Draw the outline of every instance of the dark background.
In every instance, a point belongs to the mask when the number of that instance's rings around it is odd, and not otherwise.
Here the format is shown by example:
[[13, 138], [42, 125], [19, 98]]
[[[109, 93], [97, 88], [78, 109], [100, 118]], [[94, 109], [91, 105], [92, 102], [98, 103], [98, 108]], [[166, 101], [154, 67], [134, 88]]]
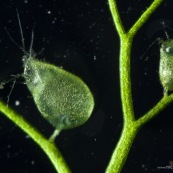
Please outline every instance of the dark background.
[[[24, 71], [22, 61], [23, 52], [12, 42], [4, 29], [5, 26], [12, 37], [17, 43], [21, 45], [21, 40], [16, 11], [16, 7], [19, 12], [23, 29], [27, 49], [29, 49], [32, 28], [35, 22], [33, 50], [37, 53], [44, 47], [44, 51], [36, 57], [61, 67], [79, 76], [86, 82], [93, 92], [95, 99], [95, 108], [92, 116], [88, 122], [83, 126], [71, 130], [63, 131], [56, 140], [57, 145], [61, 151], [73, 173], [103, 173], [105, 170], [114, 148], [120, 136], [123, 122], [119, 90], [119, 71], [118, 67], [119, 61], [118, 57], [119, 53], [119, 41], [117, 33], [114, 28], [107, 1], [105, 0], [98, 1], [88, 0], [84, 1], [76, 0], [65, 0], [61, 1], [57, 0], [0, 0], [0, 80], [2, 81], [11, 79], [11, 75], [20, 74]], [[132, 51], [131, 72], [132, 82], [133, 98], [136, 117], [140, 117], [160, 100], [163, 95], [163, 90], [160, 84], [158, 72], [159, 62], [159, 46], [156, 42], [148, 51], [147, 49], [158, 37], [166, 39], [163, 27], [160, 23], [164, 21], [169, 27], [173, 28], [173, 0], [167, 0], [162, 5], [151, 17], [141, 30], [138, 33], [134, 40]], [[173, 105], [171, 104], [153, 120], [142, 128], [137, 135], [122, 173], [165, 172], [172, 172], [172, 169], [160, 170], [157, 167], [168, 166], [173, 162]], [[13, 123], [2, 114], [0, 117], [0, 173], [34, 173], [38, 172], [47, 173], [55, 173], [54, 169], [47, 157], [35, 143]], [[46, 136], [49, 137], [54, 130], [51, 125], [42, 118], [39, 113], [27, 88], [24, 84], [24, 80], [20, 77], [17, 81], [10, 97], [9, 104], [13, 108], [20, 113]], [[131, 26], [152, 1], [147, 1], [139, 0], [131, 1], [117, 0], [119, 10], [126, 29]], [[7, 97], [11, 90], [12, 82], [5, 85], [4, 89], [0, 91], [0, 98], [7, 102]], [[173, 35], [173, 30], [166, 29], [171, 38]], [[15, 105], [16, 101], [20, 101], [20, 105]]]

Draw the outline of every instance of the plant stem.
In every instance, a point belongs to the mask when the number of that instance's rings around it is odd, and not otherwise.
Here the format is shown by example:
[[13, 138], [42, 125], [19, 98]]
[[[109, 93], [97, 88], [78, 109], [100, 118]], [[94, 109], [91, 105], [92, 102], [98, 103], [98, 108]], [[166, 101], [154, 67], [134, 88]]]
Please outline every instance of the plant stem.
[[137, 120], [136, 119], [136, 123], [139, 123], [137, 124], [142, 125], [146, 123], [152, 119], [167, 106], [171, 103], [173, 102], [173, 94], [169, 95], [171, 96], [165, 96], [151, 109], [145, 114], [142, 116]]
[[133, 35], [134, 37], [139, 30], [146, 22], [156, 9], [160, 6], [163, 1], [164, 0], [153, 0], [153, 1], [149, 7], [144, 12], [134, 24], [130, 29], [128, 33], [132, 36]]
[[[109, 5], [115, 26], [120, 38], [120, 79], [121, 97], [123, 113], [124, 120], [124, 124], [122, 133], [119, 141], [112, 155], [111, 159], [105, 173], [120, 173], [124, 165], [133, 142], [137, 133], [141, 126], [150, 120], [154, 117], [169, 104], [173, 101], [173, 93], [169, 96], [165, 96], [150, 110], [140, 118], [137, 120], [135, 120], [134, 110], [133, 106], [131, 86], [130, 67], [130, 61], [131, 49], [134, 36], [147, 20], [150, 16], [164, 0], [153, 0], [153, 2], [128, 31], [125, 31], [124, 27], [121, 20], [117, 7], [116, 0], [109, 0]], [[58, 149], [53, 141], [47, 139], [37, 130], [24, 120], [22, 116], [18, 114], [1, 101], [0, 102], [0, 111], [4, 114], [17, 125], [33, 139], [43, 150], [47, 155], [53, 164], [55, 168], [58, 173], [71, 173], [71, 172], [66, 163], [62, 155]], [[53, 140], [54, 136], [51, 138]]]
[[66, 163], [62, 155], [58, 149], [55, 145], [55, 143], [50, 141], [43, 136], [38, 130], [31, 126], [27, 121], [23, 119], [23, 117], [10, 108], [6, 106], [6, 104], [1, 101], [0, 102], [0, 112], [2, 112], [4, 114], [12, 121], [17, 125], [27, 134], [40, 146], [49, 158], [54, 166], [57, 172], [60, 173], [71, 173], [71, 172]]
[[120, 138], [115, 150], [114, 151], [112, 155], [111, 159], [109, 163], [109, 165], [106, 170], [106, 173], [120, 173], [126, 160], [130, 150], [133, 142], [140, 127], [134, 124], [136, 123], [132, 122], [131, 123], [125, 124]]
[[134, 111], [132, 97], [131, 85], [130, 68], [130, 56], [131, 52], [132, 38], [127, 36], [125, 37], [121, 37], [120, 42], [121, 42], [120, 47], [120, 62], [119, 66], [120, 76], [120, 80], [121, 96], [122, 106], [124, 118], [124, 121], [132, 121], [135, 119], [134, 115]]
[[136, 120], [135, 119], [133, 104], [132, 97], [131, 85], [130, 68], [130, 60], [131, 50], [133, 39], [135, 35], [137, 32], [147, 20], [150, 16], [163, 1], [164, 0], [154, 0], [153, 2], [129, 30], [130, 31], [126, 32], [122, 24], [118, 10], [117, 5], [115, 0], [108, 0], [110, 9], [113, 19], [116, 28], [120, 38], [120, 63], [119, 67], [120, 71], [120, 81], [121, 95], [122, 107], [123, 111], [124, 125], [122, 133], [119, 141], [113, 153], [110, 161], [108, 166], [106, 170], [106, 173], [120, 173], [126, 160], [132, 144], [138, 131], [143, 124], [156, 115], [157, 112], [162, 110], [164, 106], [160, 106], [156, 105], [155, 109], [161, 108], [158, 111], [153, 109], [155, 111], [150, 111], [143, 116], [142, 119]]

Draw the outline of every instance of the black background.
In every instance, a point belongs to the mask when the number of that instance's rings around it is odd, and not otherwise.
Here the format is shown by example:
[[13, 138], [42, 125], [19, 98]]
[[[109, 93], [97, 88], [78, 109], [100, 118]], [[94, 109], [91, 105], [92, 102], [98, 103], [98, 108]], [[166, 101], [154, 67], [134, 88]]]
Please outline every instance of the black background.
[[[119, 81], [119, 61], [118, 57], [119, 53], [119, 39], [117, 33], [114, 28], [107, 1], [105, 0], [98, 1], [88, 0], [84, 1], [76, 0], [65, 0], [61, 1], [55, 0], [0, 0], [0, 80], [2, 81], [11, 79], [11, 75], [20, 74], [23, 72], [22, 58], [23, 52], [12, 42], [4, 29], [5, 26], [12, 37], [17, 43], [21, 45], [21, 40], [16, 11], [16, 7], [19, 12], [26, 42], [26, 47], [29, 48], [32, 28], [35, 22], [33, 50], [37, 53], [44, 47], [44, 51], [37, 57], [58, 66], [62, 66], [67, 70], [79, 76], [86, 82], [93, 92], [95, 99], [95, 108], [92, 116], [88, 122], [83, 126], [71, 130], [63, 131], [56, 140], [57, 145], [61, 151], [73, 173], [103, 173], [105, 170], [114, 148], [120, 136], [123, 122], [120, 98]], [[147, 49], [152, 42], [158, 38], [166, 39], [163, 27], [160, 23], [164, 21], [169, 27], [173, 28], [173, 1], [167, 0], [161, 6], [151, 17], [139, 32], [135, 38], [132, 50], [131, 70], [133, 98], [136, 117], [140, 117], [160, 100], [163, 95], [163, 90], [160, 84], [158, 72], [159, 60], [159, 46], [156, 42], [148, 51]], [[170, 105], [153, 120], [143, 127], [139, 132], [134, 142], [128, 158], [122, 173], [165, 172], [171, 172], [171, 169], [163, 170], [158, 169], [158, 167], [165, 166], [169, 166], [173, 159], [173, 105]], [[35, 143], [13, 123], [2, 114], [0, 117], [0, 173], [34, 173], [38, 172], [47, 173], [55, 173], [54, 169], [47, 157]], [[27, 88], [23, 83], [23, 79], [18, 79], [10, 97], [9, 105], [24, 116], [27, 120], [40, 130], [45, 136], [49, 137], [53, 131], [53, 127], [42, 118], [36, 108], [30, 93]], [[125, 28], [128, 29], [149, 5], [153, 1], [147, 1], [139, 0], [131, 1], [117, 0], [118, 6]], [[5, 85], [4, 89], [0, 91], [0, 98], [6, 101], [11, 89], [12, 82]], [[173, 36], [173, 30], [166, 29], [170, 36]], [[15, 101], [20, 101], [20, 105], [16, 106]]]

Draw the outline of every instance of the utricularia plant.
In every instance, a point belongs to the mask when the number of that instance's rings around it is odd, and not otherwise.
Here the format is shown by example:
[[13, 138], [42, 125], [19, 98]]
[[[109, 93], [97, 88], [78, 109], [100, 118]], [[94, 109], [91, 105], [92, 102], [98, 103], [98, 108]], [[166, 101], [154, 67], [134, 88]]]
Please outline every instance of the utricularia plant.
[[[42, 149], [47, 155], [58, 173], [70, 173], [71, 171], [55, 143], [54, 140], [61, 131], [65, 129], [70, 129], [81, 125], [87, 121], [92, 114], [94, 106], [94, 100], [93, 95], [87, 85], [83, 81], [83, 80], [61, 68], [37, 59], [32, 49], [33, 37], [32, 33], [31, 44], [29, 52], [26, 51], [24, 41], [22, 27], [18, 11], [17, 13], [19, 25], [21, 31], [22, 43], [21, 49], [24, 53], [23, 59], [24, 69], [23, 75], [27, 86], [32, 95], [36, 105], [42, 116], [55, 127], [55, 131], [51, 137], [47, 139], [34, 127], [24, 119], [24, 118], [9, 107], [1, 100], [0, 103], [0, 111], [17, 125], [33, 139]], [[120, 38], [120, 53], [119, 57], [120, 65], [119, 67], [120, 71], [120, 89], [123, 114], [123, 128], [121, 136], [113, 152], [105, 172], [108, 173], [120, 173], [126, 160], [131, 147], [137, 133], [142, 126], [153, 118], [169, 104], [173, 101], [173, 95], [167, 92], [173, 90], [173, 72], [172, 68], [173, 60], [173, 41], [169, 39], [165, 41], [160, 41], [161, 46], [160, 49], [160, 69], [159, 67], [160, 80], [164, 90], [163, 98], [152, 108], [138, 119], [135, 118], [134, 109], [132, 99], [130, 69], [131, 49], [134, 37], [138, 31], [148, 19], [153, 12], [160, 6], [163, 0], [154, 0], [151, 4], [143, 13], [130, 29], [126, 31], [122, 23], [117, 7], [116, 0], [108, 0], [110, 10], [114, 24]]]

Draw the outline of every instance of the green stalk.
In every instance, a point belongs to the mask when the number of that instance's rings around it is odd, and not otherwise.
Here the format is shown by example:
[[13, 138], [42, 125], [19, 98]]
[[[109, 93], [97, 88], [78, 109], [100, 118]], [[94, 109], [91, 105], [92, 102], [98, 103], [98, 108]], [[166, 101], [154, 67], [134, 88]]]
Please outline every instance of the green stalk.
[[[115, 26], [120, 38], [120, 77], [121, 99], [123, 112], [124, 124], [122, 133], [119, 142], [114, 150], [106, 171], [106, 173], [120, 173], [124, 165], [131, 147], [136, 136], [139, 130], [142, 126], [153, 118], [161, 111], [166, 108], [167, 105], [173, 102], [173, 93], [169, 96], [165, 96], [152, 108], [146, 113], [137, 120], [135, 118], [133, 105], [132, 98], [131, 83], [130, 70], [131, 70], [130, 66], [130, 62], [131, 50], [133, 39], [137, 32], [143, 25], [154, 11], [159, 7], [164, 0], [153, 0], [153, 2], [139, 18], [131, 28], [126, 32], [122, 23], [117, 7], [116, 0], [108, 0], [110, 9], [113, 19]], [[62, 155], [56, 146], [54, 142], [45, 138], [40, 132], [32, 126], [25, 120], [24, 120], [22, 116], [18, 114], [13, 110], [1, 101], [0, 102], [0, 112], [1, 112], [17, 125], [38, 144], [46, 154], [51, 161], [55, 168], [58, 173], [71, 173], [71, 172], [64, 159]]]
[[[164, 0], [154, 0], [152, 4], [146, 10], [141, 16], [129, 30], [130, 31], [126, 32], [121, 21], [116, 2], [115, 0], [108, 0], [110, 9], [116, 29], [119, 35], [120, 39], [120, 63], [119, 67], [120, 73], [120, 83], [121, 95], [122, 107], [123, 111], [124, 125], [122, 133], [119, 141], [115, 149], [114, 150], [106, 171], [106, 173], [120, 173], [124, 165], [133, 142], [137, 133], [142, 125], [151, 119], [160, 111], [164, 108], [163, 105], [166, 106], [166, 104], [159, 104], [163, 106], [162, 107], [162, 108], [157, 105], [154, 107], [155, 111], [152, 111], [152, 109], [138, 120], [135, 120], [135, 118], [132, 97], [131, 82], [130, 69], [131, 71], [130, 63], [131, 49], [133, 41], [133, 39], [139, 29], [140, 29], [150, 16], [163, 1]], [[170, 96], [169, 99], [169, 103], [173, 101], [172, 100]], [[157, 104], [165, 102], [162, 100]]]
[[66, 163], [62, 155], [56, 146], [55, 143], [47, 139], [36, 129], [32, 126], [25, 120], [24, 120], [22, 116], [18, 114], [4, 103], [1, 100], [0, 103], [0, 112], [1, 112], [5, 115], [18, 126], [28, 135], [40, 146], [46, 154], [52, 163], [58, 173], [71, 173], [71, 172]]
[[125, 163], [130, 150], [133, 142], [139, 129], [138, 126], [135, 126], [134, 122], [132, 122], [126, 125], [127, 124], [125, 124], [120, 138], [115, 150], [114, 151], [110, 160], [109, 164], [107, 168], [106, 173], [120, 173]]

